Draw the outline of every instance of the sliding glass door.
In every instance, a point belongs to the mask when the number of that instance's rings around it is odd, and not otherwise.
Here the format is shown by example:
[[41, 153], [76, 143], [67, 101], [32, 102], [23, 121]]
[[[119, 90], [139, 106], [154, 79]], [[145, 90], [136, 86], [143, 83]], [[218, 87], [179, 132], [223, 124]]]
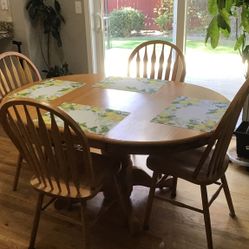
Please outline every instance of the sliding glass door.
[[[221, 39], [220, 46], [213, 50], [208, 42], [205, 46], [206, 29], [210, 21], [210, 16], [208, 12], [208, 1], [198, 0], [187, 0], [186, 37], [186, 54], [185, 52], [187, 69], [186, 81], [192, 83], [205, 86], [221, 93], [230, 99], [232, 99], [244, 80], [244, 67], [240, 55], [233, 49], [234, 45], [235, 37], [225, 38]], [[235, 24], [234, 22], [233, 28], [235, 28]]]
[[[127, 66], [128, 56], [135, 47], [146, 40], [155, 39], [164, 39], [173, 42], [185, 52], [187, 69], [186, 82], [202, 85], [213, 89], [223, 94], [231, 99], [244, 80], [244, 67], [240, 57], [237, 52], [233, 51], [234, 37], [227, 39], [223, 39], [220, 47], [214, 50], [210, 46], [209, 44], [205, 45], [205, 41], [206, 29], [210, 19], [207, 8], [207, 1], [199, 0], [157, 0], [151, 1], [139, 0], [84, 0], [85, 10], [88, 47], [88, 60], [90, 72], [99, 73], [105, 73], [106, 76], [110, 75], [125, 76], [127, 73]], [[134, 19], [128, 19], [131, 15]]]
[[151, 1], [145, 0], [93, 0], [85, 0], [84, 4], [86, 23], [86, 31], [88, 52], [88, 64], [89, 72], [105, 73], [105, 75], [120, 75], [125, 76], [127, 73], [127, 66], [128, 56], [135, 47], [146, 40], [157, 39], [164, 39], [176, 43], [178, 47], [184, 50], [185, 42], [185, 31], [186, 5], [185, 1], [179, 0], [155, 0]]
[[106, 75], [114, 75], [125, 76], [127, 73], [127, 66], [128, 58], [132, 50], [141, 43], [148, 40], [158, 39], [165, 40], [176, 43], [178, 47], [184, 50], [185, 42], [185, 26], [184, 26], [186, 15], [186, 5], [185, 1], [179, 0], [154, 0], [150, 1], [146, 0], [105, 0], [104, 5], [105, 3], [105, 49], [105, 69]]

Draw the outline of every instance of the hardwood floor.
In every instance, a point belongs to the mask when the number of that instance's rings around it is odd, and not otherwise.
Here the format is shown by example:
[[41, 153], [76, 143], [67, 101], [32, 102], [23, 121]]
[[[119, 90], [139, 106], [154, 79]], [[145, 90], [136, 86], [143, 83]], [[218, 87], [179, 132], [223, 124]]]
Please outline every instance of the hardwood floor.
[[[103, 216], [91, 230], [92, 244], [93, 249], [174, 249], [202, 249], [206, 248], [206, 241], [204, 224], [202, 215], [185, 209], [173, 206], [167, 203], [155, 200], [152, 212], [150, 230], [146, 232], [142, 232], [135, 236], [131, 236], [126, 225], [121, 211], [118, 206], [112, 208], [106, 213]], [[29, 178], [31, 173], [26, 166], [21, 173], [20, 182], [17, 193], [12, 191], [12, 186], [15, 170], [17, 156], [17, 152], [7, 137], [0, 136], [0, 249], [23, 249], [28, 247], [28, 245], [36, 199], [36, 192], [29, 186]], [[249, 244], [249, 173], [245, 168], [231, 165], [227, 172], [227, 176], [235, 207], [237, 218], [233, 220], [228, 214], [228, 210], [223, 192], [218, 198], [211, 208], [211, 218], [212, 222], [214, 246], [219, 249], [247, 249]], [[42, 216], [37, 238], [36, 249], [76, 249], [81, 248], [80, 239], [80, 228], [61, 219], [62, 214], [72, 216], [78, 217], [78, 213], [77, 206], [70, 211], [56, 211], [52, 205]], [[178, 187], [177, 198], [198, 205], [200, 199], [199, 189], [194, 187], [186, 182], [180, 181]], [[141, 187], [134, 187], [132, 198], [136, 215], [142, 222], [148, 189]], [[96, 198], [88, 203], [88, 215], [90, 221], [97, 213], [102, 201], [102, 196], [100, 193]], [[141, 158], [137, 157], [135, 162], [142, 164]]]

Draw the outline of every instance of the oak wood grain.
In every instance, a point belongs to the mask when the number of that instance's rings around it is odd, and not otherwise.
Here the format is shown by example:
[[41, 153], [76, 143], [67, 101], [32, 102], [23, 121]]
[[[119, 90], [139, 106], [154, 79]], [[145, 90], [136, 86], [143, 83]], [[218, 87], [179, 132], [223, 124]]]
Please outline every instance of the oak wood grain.
[[65, 102], [71, 102], [85, 105], [89, 105], [123, 111], [131, 113], [104, 136], [91, 133], [86, 133], [91, 145], [100, 148], [115, 152], [119, 151], [131, 154], [148, 154], [148, 151], [157, 151], [166, 145], [169, 151], [174, 151], [178, 148], [183, 149], [187, 146], [198, 146], [206, 142], [211, 133], [175, 127], [167, 125], [154, 123], [150, 122], [154, 117], [162, 112], [166, 107], [170, 105], [173, 100], [179, 96], [186, 96], [196, 98], [222, 101], [227, 99], [216, 92], [206, 88], [186, 83], [171, 82], [167, 83], [157, 92], [153, 94], [145, 94], [134, 92], [109, 89], [104, 89], [97, 87], [93, 87], [93, 84], [104, 78], [100, 75], [83, 74], [81, 75], [73, 75], [58, 77], [61, 79], [88, 83], [87, 84], [63, 96], [58, 98], [50, 103], [53, 107]]

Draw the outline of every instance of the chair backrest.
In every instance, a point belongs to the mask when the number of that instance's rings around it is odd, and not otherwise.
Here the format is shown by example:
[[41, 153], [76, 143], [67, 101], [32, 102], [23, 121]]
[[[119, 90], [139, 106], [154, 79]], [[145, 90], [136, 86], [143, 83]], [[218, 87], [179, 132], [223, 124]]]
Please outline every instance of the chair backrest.
[[58, 196], [62, 191], [67, 196], [74, 195], [74, 197], [80, 196], [80, 184], [84, 179], [84, 186], [94, 190], [95, 186], [95, 178], [92, 166], [92, 161], [87, 139], [84, 133], [78, 124], [69, 116], [64, 112], [58, 108], [54, 108], [45, 103], [40, 103], [36, 101], [27, 99], [13, 99], [4, 103], [0, 110], [0, 120], [5, 130], [22, 155], [33, 170], [35, 176], [38, 180], [40, 185], [47, 189], [54, 190], [58, 190]]
[[129, 57], [128, 62], [128, 76], [130, 77], [134, 75], [134, 71], [136, 77], [140, 78], [157, 79], [183, 82], [185, 77], [186, 72], [186, 68], [184, 56], [181, 50], [175, 45], [169, 42], [161, 40], [151, 40], [153, 41], [148, 41], [141, 44], [135, 48]]
[[10, 51], [12, 52], [5, 52], [1, 54], [0, 55], [0, 98], [2, 98], [7, 94], [12, 91], [28, 83], [41, 80], [41, 77], [39, 71], [31, 61], [31, 60], [24, 55], [20, 53]]
[[206, 160], [210, 160], [208, 162], [207, 179], [215, 179], [227, 168], [224, 168], [224, 161], [228, 147], [229, 145], [239, 116], [245, 101], [249, 93], [249, 79], [247, 79], [239, 90], [229, 106], [211, 137], [208, 145], [205, 150], [201, 159], [199, 162], [194, 174], [195, 177], [198, 177]]

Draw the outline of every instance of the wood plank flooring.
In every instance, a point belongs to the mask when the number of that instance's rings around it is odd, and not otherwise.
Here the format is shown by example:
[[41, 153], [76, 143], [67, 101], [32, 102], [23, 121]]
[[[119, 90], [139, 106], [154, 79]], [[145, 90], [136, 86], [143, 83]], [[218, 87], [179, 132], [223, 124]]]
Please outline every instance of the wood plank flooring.
[[[206, 248], [206, 241], [204, 224], [202, 215], [185, 209], [173, 206], [167, 203], [155, 199], [152, 213], [150, 230], [145, 232], [140, 233], [135, 236], [131, 236], [126, 225], [121, 211], [118, 206], [111, 208], [95, 225], [91, 230], [92, 244], [93, 249], [183, 249], [202, 249]], [[12, 191], [12, 186], [15, 170], [17, 156], [17, 152], [8, 138], [0, 135], [0, 249], [23, 249], [28, 247], [29, 238], [31, 229], [36, 200], [36, 192], [29, 186], [29, 178], [31, 173], [26, 166], [21, 173], [20, 182], [17, 193]], [[227, 172], [227, 176], [233, 199], [237, 216], [234, 220], [228, 214], [228, 210], [223, 193], [222, 192], [211, 208], [211, 216], [213, 232], [214, 246], [218, 249], [249, 249], [249, 173], [245, 168], [233, 165], [231, 165]], [[76, 249], [81, 248], [80, 237], [80, 227], [71, 224], [60, 218], [60, 214], [78, 217], [78, 211], [77, 206], [70, 211], [56, 211], [52, 205], [42, 216], [37, 238], [36, 249]], [[178, 186], [177, 199], [187, 201], [189, 203], [198, 205], [200, 201], [199, 189], [185, 182], [180, 181]], [[132, 198], [136, 215], [140, 221], [142, 221], [144, 212], [148, 189], [143, 187], [134, 187]], [[88, 217], [91, 221], [97, 213], [102, 201], [102, 196], [100, 193], [96, 198], [88, 203]], [[143, 158], [135, 157], [136, 164], [143, 164]], [[209, 191], [213, 191], [212, 186]]]

